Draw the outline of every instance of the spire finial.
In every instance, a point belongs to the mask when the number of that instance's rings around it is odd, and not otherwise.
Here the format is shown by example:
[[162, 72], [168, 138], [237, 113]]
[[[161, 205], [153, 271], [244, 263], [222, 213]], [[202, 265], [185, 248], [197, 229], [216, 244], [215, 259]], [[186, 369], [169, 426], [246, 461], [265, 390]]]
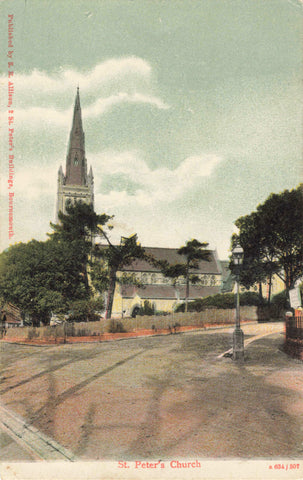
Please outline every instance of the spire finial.
[[77, 87], [77, 92], [75, 102], [75, 108], [76, 110], [80, 109], [80, 102], [79, 87], [79, 83]]

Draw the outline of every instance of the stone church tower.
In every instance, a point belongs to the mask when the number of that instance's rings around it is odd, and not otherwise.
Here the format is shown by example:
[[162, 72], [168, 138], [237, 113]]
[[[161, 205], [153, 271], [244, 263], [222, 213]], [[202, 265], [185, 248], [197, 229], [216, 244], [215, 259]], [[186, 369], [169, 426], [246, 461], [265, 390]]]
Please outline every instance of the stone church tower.
[[74, 107], [73, 120], [66, 159], [66, 169], [65, 176], [61, 165], [58, 172], [57, 204], [56, 209], [56, 223], [58, 220], [58, 215], [59, 211], [65, 212], [66, 203], [68, 200], [72, 202], [81, 201], [94, 206], [94, 184], [92, 167], [87, 175], [87, 161], [85, 157], [85, 137], [82, 125], [82, 121], [80, 101], [79, 88], [77, 88], [77, 93]]

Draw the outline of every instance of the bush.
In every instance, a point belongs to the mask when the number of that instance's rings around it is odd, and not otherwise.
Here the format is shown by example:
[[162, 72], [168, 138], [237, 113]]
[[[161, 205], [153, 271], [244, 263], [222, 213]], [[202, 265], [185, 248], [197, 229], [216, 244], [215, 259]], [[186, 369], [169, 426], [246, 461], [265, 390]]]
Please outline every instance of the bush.
[[71, 312], [69, 316], [69, 321], [74, 322], [96, 321], [100, 320], [100, 316], [94, 312], [103, 309], [103, 300], [99, 298], [94, 300], [80, 300], [74, 301], [71, 305]]
[[155, 309], [154, 305], [151, 304], [148, 300], [144, 300], [144, 304], [142, 308], [141, 306], [138, 313], [138, 315], [142, 316], [149, 315], [154, 315], [155, 313]]
[[288, 294], [286, 290], [273, 296], [270, 305], [260, 306], [258, 309], [258, 321], [264, 321], [279, 320], [284, 319], [285, 312], [290, 309], [290, 304]]
[[121, 322], [117, 321], [116, 321], [112, 319], [110, 322], [109, 329], [109, 333], [121, 333], [125, 332], [125, 330]]
[[261, 300], [259, 293], [247, 291], [240, 294], [240, 305], [247, 306], [259, 306], [265, 304], [265, 300], [262, 298]]
[[277, 306], [276, 307], [280, 310], [289, 310], [290, 308], [289, 296], [286, 290], [283, 291], [273, 296], [271, 300], [271, 305]]
[[[213, 308], [224, 309], [230, 309], [235, 308], [236, 302], [236, 294], [230, 293], [224, 294], [218, 294], [199, 299], [193, 301], [188, 303], [188, 312], [199, 312], [205, 309]], [[260, 306], [260, 298], [258, 293], [254, 292], [245, 292], [240, 294], [240, 305], [245, 306]], [[183, 303], [177, 307], [176, 312], [185, 312], [185, 304]]]
[[39, 337], [40, 334], [39, 331], [38, 332], [34, 326], [33, 328], [29, 328], [27, 336], [30, 341], [31, 339]]

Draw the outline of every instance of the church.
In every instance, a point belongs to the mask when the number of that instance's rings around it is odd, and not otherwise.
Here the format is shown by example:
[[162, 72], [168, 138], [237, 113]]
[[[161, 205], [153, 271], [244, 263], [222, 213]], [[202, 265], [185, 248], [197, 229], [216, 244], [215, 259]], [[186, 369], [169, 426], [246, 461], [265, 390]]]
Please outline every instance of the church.
[[[170, 279], [165, 277], [158, 268], [143, 260], [137, 260], [124, 268], [123, 272], [118, 272], [118, 277], [124, 273], [135, 275], [141, 286], [129, 285], [121, 285], [117, 282], [114, 297], [112, 313], [112, 317], [135, 316], [147, 300], [156, 312], [171, 312], [178, 303], [182, 303], [185, 298], [185, 282], [180, 281], [176, 284]], [[58, 172], [56, 219], [57, 222], [59, 210], [65, 213], [66, 201], [74, 202], [81, 201], [94, 206], [94, 181], [92, 167], [87, 174], [87, 162], [85, 154], [85, 137], [82, 122], [79, 87], [77, 91], [74, 107], [72, 126], [67, 150], [65, 174], [61, 165]], [[190, 286], [189, 295], [190, 300], [220, 293], [222, 285], [222, 267], [215, 251], [210, 250], [210, 261], [200, 261], [197, 269], [193, 273], [199, 277], [199, 283]], [[177, 252], [177, 248], [144, 247], [147, 254], [151, 255], [158, 260], [167, 260], [171, 265], [184, 261]]]
[[67, 152], [66, 161], [66, 169], [65, 176], [61, 165], [58, 172], [56, 216], [56, 221], [58, 221], [58, 214], [60, 210], [65, 214], [66, 201], [72, 202], [81, 201], [94, 206], [94, 184], [92, 167], [87, 174], [87, 161], [85, 155], [85, 135], [83, 130], [80, 100], [79, 87], [78, 87], [75, 101], [72, 125]]

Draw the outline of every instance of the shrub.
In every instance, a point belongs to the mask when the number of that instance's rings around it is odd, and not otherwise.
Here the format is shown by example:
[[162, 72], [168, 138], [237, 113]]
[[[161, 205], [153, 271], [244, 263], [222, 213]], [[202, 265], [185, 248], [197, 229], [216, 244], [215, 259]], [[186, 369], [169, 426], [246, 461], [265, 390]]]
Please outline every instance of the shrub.
[[98, 298], [93, 300], [80, 300], [74, 301], [71, 305], [71, 312], [69, 316], [69, 321], [74, 322], [92, 321], [96, 321], [100, 320], [100, 316], [94, 312], [103, 309], [103, 303], [102, 299]]
[[289, 298], [288, 294], [286, 290], [283, 291], [273, 296], [271, 300], [271, 304], [276, 306], [278, 309], [282, 310], [286, 310], [290, 309], [290, 305]]
[[[228, 309], [235, 308], [236, 302], [236, 294], [230, 293], [224, 294], [218, 294], [199, 299], [193, 301], [188, 303], [188, 312], [199, 312], [205, 309], [213, 308], [224, 309]], [[240, 305], [245, 306], [256, 306], [260, 305], [260, 301], [259, 294], [255, 292], [245, 292], [240, 294]], [[176, 312], [185, 312], [185, 304], [183, 303], [177, 307]]]
[[266, 301], [262, 298], [261, 300], [259, 293], [247, 291], [240, 294], [240, 305], [247, 306], [256, 306], [263, 305], [265, 302]]
[[125, 332], [125, 330], [121, 322], [117, 321], [116, 321], [112, 319], [110, 322], [109, 329], [109, 333], [121, 333]]
[[39, 337], [39, 331], [35, 330], [37, 329], [33, 327], [34, 328], [30, 328], [29, 327], [27, 336], [30, 341], [31, 339]]
[[271, 304], [269, 305], [262, 306], [258, 308], [258, 321], [268, 321], [276, 319], [283, 319], [286, 311], [290, 309], [290, 304], [288, 294], [286, 290], [277, 294], [272, 297]]
[[144, 305], [140, 307], [138, 314], [138, 315], [142, 316], [149, 315], [154, 315], [155, 313], [155, 309], [154, 305], [151, 304], [148, 300], [144, 300]]

